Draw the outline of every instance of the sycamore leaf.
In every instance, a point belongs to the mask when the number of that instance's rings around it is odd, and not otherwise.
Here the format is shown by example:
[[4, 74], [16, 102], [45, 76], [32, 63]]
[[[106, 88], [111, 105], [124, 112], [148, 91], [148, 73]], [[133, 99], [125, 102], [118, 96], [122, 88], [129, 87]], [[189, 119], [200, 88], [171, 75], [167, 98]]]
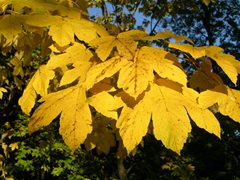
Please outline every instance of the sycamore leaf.
[[[178, 153], [181, 151], [191, 129], [190, 121], [188, 117], [187, 113], [183, 105], [183, 99], [181, 93], [173, 89], [167, 87], [163, 85], [159, 86], [155, 84], [151, 84], [150, 90], [146, 92], [144, 98], [133, 108], [124, 107], [118, 120], [116, 125], [119, 129], [119, 132], [124, 144], [129, 154], [141, 141], [143, 136], [145, 136], [147, 132], [151, 116], [152, 114], [152, 118], [155, 137], [159, 140], [161, 140], [166, 147]], [[168, 81], [165, 82], [168, 83]]]
[[60, 67], [63, 69], [65, 69], [67, 65], [73, 64], [71, 65], [75, 68], [71, 69], [67, 69], [64, 73], [62, 78], [60, 82], [60, 86], [64, 85], [69, 84], [78, 79], [82, 82], [85, 80], [87, 72], [93, 64], [90, 60], [92, 56], [93, 56], [91, 52], [82, 45], [77, 43], [76, 43], [68, 48], [67, 48], [65, 53], [58, 55], [53, 55], [48, 62], [47, 67], [51, 69], [56, 69], [54, 68]]
[[13, 65], [14, 65], [13, 75], [18, 76], [16, 75], [20, 75], [23, 79], [24, 75], [24, 72], [22, 66], [23, 68], [23, 63], [21, 59], [22, 59], [23, 55], [23, 51], [22, 53], [16, 53], [12, 60], [9, 62]]
[[0, 25], [1, 23], [0, 30], [0, 35], [2, 34], [5, 38], [6, 39], [6, 43], [4, 44], [9, 44], [13, 43], [14, 39], [18, 34], [22, 32], [22, 28], [21, 24], [22, 24], [24, 20], [22, 15], [18, 15], [14, 14], [15, 15], [5, 15], [0, 18]]
[[226, 100], [228, 97], [228, 93], [225, 86], [221, 85], [214, 87], [213, 89], [207, 90], [203, 92], [200, 93], [198, 100], [198, 102], [202, 108], [208, 108], [213, 105], [217, 103], [220, 104], [222, 102], [226, 101]]
[[186, 86], [187, 80], [186, 75], [179, 67], [175, 66], [173, 61], [168, 60], [164, 58], [167, 54], [167, 52], [163, 50], [157, 48], [153, 48], [144, 46], [140, 50], [135, 53], [134, 61], [128, 61], [128, 64], [122, 67], [120, 71], [118, 80], [117, 84], [119, 88], [123, 88], [123, 90], [127, 92], [131, 97], [137, 98], [143, 91], [147, 89], [149, 82], [153, 82], [154, 76], [153, 71], [156, 71], [161, 77], [170, 79]]
[[34, 12], [41, 13], [45, 13], [50, 10], [55, 10], [56, 8], [56, 6], [50, 3], [46, 3], [41, 1], [42, 0], [20, 0], [22, 1], [16, 0], [11, 0], [14, 10], [18, 12], [22, 12], [20, 11], [25, 7], [31, 8]]
[[234, 84], [236, 84], [237, 80], [238, 73], [240, 73], [240, 62], [235, 59], [234, 56], [233, 56], [226, 54], [223, 53], [223, 49], [219, 47], [213, 46], [211, 46], [206, 48], [206, 55], [213, 59], [222, 69]]
[[134, 40], [138, 40], [142, 38], [147, 35], [145, 32], [138, 30], [132, 30], [130, 31], [119, 33], [117, 37], [111, 36], [105, 36], [98, 38], [91, 42], [91, 44], [93, 47], [97, 47], [97, 48], [96, 52], [99, 58], [103, 61], [105, 61], [109, 56], [112, 51], [113, 48], [116, 47], [120, 56], [122, 56], [128, 59], [133, 59], [135, 52], [137, 48], [137, 42]]
[[183, 103], [182, 94], [177, 91], [164, 86], [160, 86], [153, 84], [151, 87], [151, 89], [147, 95], [150, 103], [147, 107], [153, 107], [152, 113], [153, 129], [154, 134], [157, 139], [162, 141], [165, 146], [170, 149], [178, 153], [179, 154], [185, 143], [191, 130], [190, 120], [182, 103]]
[[212, 72], [212, 66], [211, 61], [207, 59], [203, 59], [201, 65], [200, 63], [200, 68], [194, 72], [192, 76], [190, 77], [189, 82], [190, 87], [194, 89], [201, 91], [199, 92], [205, 91], [205, 90], [214, 88], [216, 86], [223, 84], [223, 82], [221, 78], [216, 74]]
[[189, 55], [190, 53], [192, 57], [196, 59], [202, 57], [206, 55], [205, 47], [193, 47], [192, 45], [188, 44], [183, 44], [169, 43], [169, 47], [172, 48], [178, 49], [178, 50], [189, 53]]
[[181, 44], [169, 43], [169, 47], [177, 49], [187, 53], [191, 54], [192, 57], [196, 59], [205, 56], [207, 56], [213, 59], [222, 69], [230, 79], [232, 82], [236, 84], [237, 80], [238, 73], [240, 73], [240, 62], [236, 60], [233, 56], [226, 54], [222, 53], [223, 49], [219, 47], [214, 46], [206, 47], [208, 46], [198, 47], [193, 47], [192, 45], [186, 44]]
[[128, 62], [126, 59], [122, 58], [117, 56], [117, 57], [112, 58], [106, 61], [93, 66], [91, 68], [87, 73], [86, 82], [87, 89], [88, 89], [92, 88], [94, 84], [96, 84], [105, 78], [110, 77], [116, 73], [122, 68], [120, 67], [124, 67]]
[[74, 43], [73, 45], [66, 49], [66, 52], [62, 54], [57, 55], [53, 55], [51, 56], [49, 62], [48, 60], [47, 67], [50, 69], [55, 69], [55, 68], [64, 66], [76, 63], [77, 64], [86, 63], [90, 63], [88, 62], [93, 55], [92, 54], [85, 46], [79, 43]]
[[81, 20], [72, 20], [72, 27], [76, 36], [78, 39], [87, 43], [89, 43], [93, 40], [98, 37], [97, 34], [99, 34], [103, 33], [101, 29], [96, 25], [89, 21], [84, 19], [79, 19]]
[[97, 35], [98, 29], [95, 29], [96, 26], [92, 23], [91, 22], [84, 19], [77, 19], [63, 18], [59, 16], [53, 16], [45, 14], [38, 14], [34, 15], [30, 15], [25, 17], [25, 23], [32, 26], [39, 27], [50, 27], [49, 31], [49, 35], [52, 36], [53, 40], [60, 46], [63, 47], [70, 44], [75, 42], [74, 37], [74, 35], [76, 35], [78, 39], [84, 41], [88, 43], [97, 37]]
[[80, 40], [82, 40], [88, 43], [97, 37], [97, 31], [95, 30], [93, 25], [87, 21], [83, 19], [76, 20], [70, 19], [66, 19], [66, 18], [61, 21], [51, 26], [49, 31], [49, 35], [51, 35], [53, 39], [59, 46], [63, 47], [69, 44], [74, 42], [74, 33], [78, 38]]
[[7, 91], [5, 88], [1, 87], [0, 88], [0, 99], [4, 98], [3, 97], [3, 93], [6, 93]]
[[43, 102], [36, 110], [32, 116], [31, 120], [29, 124], [29, 128], [30, 134], [38, 130], [43, 127], [49, 125], [60, 113], [60, 133], [63, 137], [64, 141], [72, 150], [76, 150], [86, 139], [88, 134], [92, 131], [92, 123], [91, 114], [90, 110], [89, 105], [93, 106], [96, 110], [104, 115], [112, 118], [117, 119], [117, 114], [116, 110], [124, 105], [120, 98], [112, 96], [106, 92], [99, 93], [87, 99], [86, 94], [86, 89], [81, 86], [77, 85], [77, 86], [72, 87], [53, 93], [47, 95], [42, 98]]
[[227, 115], [228, 116], [237, 122], [239, 122], [240, 124], [240, 94], [239, 90], [235, 90], [230, 88], [227, 88], [228, 95], [227, 98], [226, 98], [219, 103], [219, 110], [223, 115]]
[[140, 103], [133, 109], [126, 106], [122, 109], [121, 114], [118, 120], [117, 121], [116, 127], [119, 128], [119, 132], [121, 137], [123, 141], [124, 146], [127, 150], [128, 154], [129, 153], [141, 142], [142, 138], [146, 135], [148, 128], [148, 127], [150, 120], [151, 115], [150, 108], [145, 106], [145, 104], [141, 103]]
[[205, 108], [201, 108], [199, 104], [197, 103], [197, 99], [199, 95], [198, 92], [197, 92], [192, 89], [185, 87], [183, 87], [183, 94], [186, 99], [184, 102], [186, 103], [185, 108], [187, 109], [188, 113], [197, 126], [204, 129], [210, 133], [212, 133], [216, 135], [216, 136], [220, 138], [220, 133], [221, 131], [219, 122], [209, 109]]
[[104, 118], [100, 117], [97, 117], [97, 118], [93, 120], [93, 130], [91, 134], [90, 133], [84, 143], [87, 150], [91, 150], [96, 147], [96, 148], [99, 153], [103, 152], [106, 154], [108, 154], [110, 150], [110, 148], [115, 146], [116, 145], [115, 138], [112, 131], [107, 127], [110, 125], [109, 121]]
[[74, 81], [79, 78], [81, 82], [85, 81], [86, 75], [87, 72], [92, 65], [93, 64], [88, 61], [82, 61], [81, 63], [80, 61], [78, 65], [76, 65], [76, 63], [74, 68], [69, 70], [65, 72], [64, 73], [64, 74], [60, 82], [60, 86], [61, 86], [72, 83]]
[[163, 39], [174, 38], [177, 43], [183, 41], [183, 40], [187, 40], [189, 42], [193, 44], [193, 43], [190, 39], [185, 36], [178, 36], [173, 33], [169, 30], [164, 31], [166, 32], [158, 32], [156, 35], [152, 36], [148, 36], [145, 38], [144, 39], [148, 40], [152, 40]]
[[95, 108], [97, 112], [98, 112], [107, 117], [117, 120], [118, 116], [117, 112], [116, 110], [123, 106], [124, 106], [124, 104], [120, 98], [116, 96], [114, 97], [110, 95], [110, 94], [105, 91], [102, 92], [97, 94], [93, 96], [88, 99], [89, 104]]
[[51, 26], [49, 31], [49, 35], [51, 35], [53, 39], [59, 46], [63, 47], [70, 44], [70, 43], [74, 42], [74, 31], [71, 26], [71, 25], [67, 20], [63, 20], [63, 21], [58, 23], [53, 26]]
[[91, 127], [92, 121], [91, 114], [87, 100], [85, 92], [85, 88], [76, 86], [70, 88], [59, 91], [55, 93], [51, 93], [43, 98], [45, 102], [38, 107], [31, 118], [29, 125], [29, 129], [30, 133], [32, 133], [38, 130], [43, 127], [49, 125], [61, 112], [60, 121], [60, 133], [63, 137], [64, 141], [72, 150], [76, 150], [85, 140], [87, 136], [92, 130], [92, 125]]
[[66, 16], [70, 18], [79, 18], [81, 14], [81, 13], [87, 15], [85, 5], [87, 3], [82, 0], [80, 3], [78, 2], [79, 5], [77, 7], [79, 8], [73, 7], [69, 7], [67, 1], [65, 1], [67, 3], [61, 3], [64, 1], [49, 0], [48, 1], [42, 0], [20, 0], [22, 1], [16, 0], [11, 0], [11, 1], [14, 11], [20, 12], [26, 7], [30, 8], [34, 13], [46, 14], [53, 13], [66, 17]]
[[120, 71], [119, 76], [117, 83], [118, 87], [121, 88], [125, 91], [131, 96], [135, 98], [137, 98], [143, 91], [147, 89], [149, 82], [152, 82], [154, 78], [153, 70], [150, 64], [151, 62], [147, 61], [150, 59], [146, 59], [141, 56], [140, 52], [142, 52], [141, 50], [136, 53], [136, 55], [133, 61], [129, 61], [126, 65], [122, 67]]
[[217, 103], [218, 105], [218, 110], [224, 115], [228, 116], [237, 122], [240, 122], [240, 117], [239, 113], [240, 107], [240, 94], [238, 90], [236, 90], [223, 86], [218, 86], [213, 89], [202, 92], [199, 96], [199, 100], [198, 98], [199, 104], [203, 107], [209, 107]]
[[28, 84], [28, 85], [24, 91], [23, 94], [19, 100], [19, 105], [20, 105], [23, 112], [27, 114], [29, 114], [31, 110], [35, 104], [36, 96], [36, 94], [40, 94], [42, 96], [46, 95], [49, 92], [47, 92], [49, 84], [49, 81], [54, 78], [55, 74], [53, 71], [46, 68], [46, 65], [42, 65], [34, 75]]
[[176, 66], [174, 61], [171, 61], [165, 58], [168, 56], [168, 52], [158, 48], [154, 48], [145, 46], [141, 48], [139, 53], [138, 55], [138, 59], [143, 59], [142, 61], [146, 64], [143, 66], [145, 66], [150, 63], [150, 67], [151, 65], [153, 69], [160, 77], [175, 81], [183, 85], [186, 85], [187, 81], [187, 77], [184, 71], [182, 70], [177, 66]]

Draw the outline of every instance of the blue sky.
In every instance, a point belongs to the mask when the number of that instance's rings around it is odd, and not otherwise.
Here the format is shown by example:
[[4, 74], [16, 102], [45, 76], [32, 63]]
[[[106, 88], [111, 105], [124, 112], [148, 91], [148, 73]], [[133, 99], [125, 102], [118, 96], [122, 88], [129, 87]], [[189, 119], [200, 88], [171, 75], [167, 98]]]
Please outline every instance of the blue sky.
[[[88, 8], [88, 11], [90, 16], [94, 15], [94, 16], [98, 17], [102, 16], [102, 13], [100, 8]], [[137, 11], [134, 16], [136, 20], [136, 26], [142, 25], [143, 20], [143, 16], [144, 17], [142, 13], [140, 13]], [[111, 12], [113, 10], [111, 4], [107, 3], [108, 12], [109, 11]], [[146, 32], [150, 33], [151, 29], [150, 24], [146, 30]], [[123, 9], [127, 12], [129, 11], [127, 9]], [[153, 24], [154, 26], [154, 23], [157, 21], [154, 21]]]

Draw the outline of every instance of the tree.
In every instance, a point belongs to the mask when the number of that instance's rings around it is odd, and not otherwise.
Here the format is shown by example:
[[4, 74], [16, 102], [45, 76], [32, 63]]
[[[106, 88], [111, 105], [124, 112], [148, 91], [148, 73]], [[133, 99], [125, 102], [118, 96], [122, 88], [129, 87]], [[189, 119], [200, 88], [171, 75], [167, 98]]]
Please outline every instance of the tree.
[[[68, 147], [74, 151], [83, 143], [87, 150], [95, 149], [100, 153], [108, 153], [113, 146], [118, 148], [117, 155], [119, 162], [119, 175], [121, 179], [126, 179], [126, 171], [123, 162], [127, 155], [133, 154], [146, 134], [154, 135], [156, 139], [161, 141], [166, 148], [180, 154], [191, 130], [191, 120], [199, 127], [220, 138], [220, 125], [214, 114], [218, 112], [239, 122], [239, 91], [227, 86], [216, 72], [212, 70], [212, 65], [216, 63], [235, 85], [240, 71], [240, 64], [233, 56], [223, 53], [223, 49], [215, 46], [208, 46], [196, 47], [191, 40], [184, 36], [178, 36], [167, 30], [155, 34], [137, 30], [124, 31], [126, 26], [116, 27], [112, 25], [100, 25], [88, 20], [85, 1], [58, 1], [28, 0], [23, 4], [16, 0], [12, 1], [1, 1], [1, 49], [3, 55], [10, 53], [10, 58], [3, 61], [1, 72], [1, 92], [5, 93], [13, 87], [21, 90], [23, 83], [31, 77], [19, 101], [22, 111], [31, 117], [28, 130], [31, 134], [50, 124], [54, 119], [59, 118], [59, 131]], [[192, 66], [190, 70], [186, 70], [181, 66], [182, 61]], [[160, 42], [161, 47], [153, 46], [153, 42]], [[32, 57], [32, 52], [36, 52], [37, 58]], [[206, 8], [210, 1], [204, 1]], [[121, 26], [122, 21], [116, 19]], [[34, 73], [36, 62], [38, 67]], [[9, 73], [9, 69], [13, 69], [13, 73]], [[166, 0], [166, 5], [170, 5]], [[106, 13], [103, 6], [103, 12]]]

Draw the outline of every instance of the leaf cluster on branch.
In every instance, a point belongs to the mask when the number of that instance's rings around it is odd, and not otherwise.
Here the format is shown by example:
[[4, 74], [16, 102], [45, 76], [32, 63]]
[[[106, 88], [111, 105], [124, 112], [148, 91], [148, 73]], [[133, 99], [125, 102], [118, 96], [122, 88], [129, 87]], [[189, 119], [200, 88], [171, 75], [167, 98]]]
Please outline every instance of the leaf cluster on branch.
[[[233, 56], [223, 53], [223, 49], [213, 46], [195, 47], [192, 41], [186, 37], [175, 35], [169, 31], [160, 32], [155, 35], [148, 35], [145, 31], [133, 30], [122, 32], [114, 31], [115, 33], [109, 32], [102, 26], [88, 20], [86, 5], [83, 0], [76, 1], [36, 0], [13, 1], [1, 0], [0, 5], [1, 10], [0, 25], [0, 45], [3, 55], [14, 49], [15, 51], [10, 64], [14, 69], [13, 75], [20, 82], [31, 63], [33, 58], [29, 56], [36, 48], [40, 48], [40, 66], [31, 78], [19, 101], [22, 111], [32, 117], [29, 126], [30, 134], [48, 125], [58, 116], [60, 120], [60, 127], [59, 131], [64, 141], [74, 151], [83, 143], [88, 150], [95, 148], [100, 152], [108, 153], [111, 147], [115, 146], [119, 140], [119, 156], [132, 153], [136, 147], [147, 133], [152, 134], [168, 148], [179, 154], [191, 131], [191, 122], [220, 138], [220, 125], [213, 113], [219, 112], [230, 117], [240, 123], [240, 92], [225, 85], [218, 74], [213, 71], [212, 67], [213, 61], [220, 67], [235, 85], [237, 81], [237, 77], [240, 72], [240, 63]], [[0, 95], [6, 91], [8, 84], [5, 69], [0, 69]], [[154, 47], [152, 41], [165, 40], [167, 48]], [[184, 69], [181, 64], [183, 62], [191, 64], [193, 68], [191, 73]]]

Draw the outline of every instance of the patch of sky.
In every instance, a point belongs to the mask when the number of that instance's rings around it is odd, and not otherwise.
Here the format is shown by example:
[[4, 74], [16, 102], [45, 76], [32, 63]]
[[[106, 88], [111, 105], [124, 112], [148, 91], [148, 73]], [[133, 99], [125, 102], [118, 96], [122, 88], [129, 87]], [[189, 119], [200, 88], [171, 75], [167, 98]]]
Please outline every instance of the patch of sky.
[[[135, 28], [136, 30], [138, 26], [143, 26], [144, 20], [144, 18], [150, 21], [150, 22], [146, 29], [144, 30], [148, 33], [150, 33], [157, 21], [153, 19], [152, 18], [152, 21], [150, 17], [145, 17], [142, 13], [137, 10], [134, 14], [134, 17], [136, 21]], [[102, 8], [93, 7], [95, 8], [88, 8], [88, 12], [90, 16], [95, 16], [96, 18], [99, 17], [103, 16], [101, 9]], [[107, 9], [109, 13], [113, 13], [114, 11], [113, 7], [114, 8], [111, 4], [107, 2], [106, 5]], [[125, 6], [124, 8], [124, 13], [129, 14], [133, 13], [129, 11], [128, 10]]]

